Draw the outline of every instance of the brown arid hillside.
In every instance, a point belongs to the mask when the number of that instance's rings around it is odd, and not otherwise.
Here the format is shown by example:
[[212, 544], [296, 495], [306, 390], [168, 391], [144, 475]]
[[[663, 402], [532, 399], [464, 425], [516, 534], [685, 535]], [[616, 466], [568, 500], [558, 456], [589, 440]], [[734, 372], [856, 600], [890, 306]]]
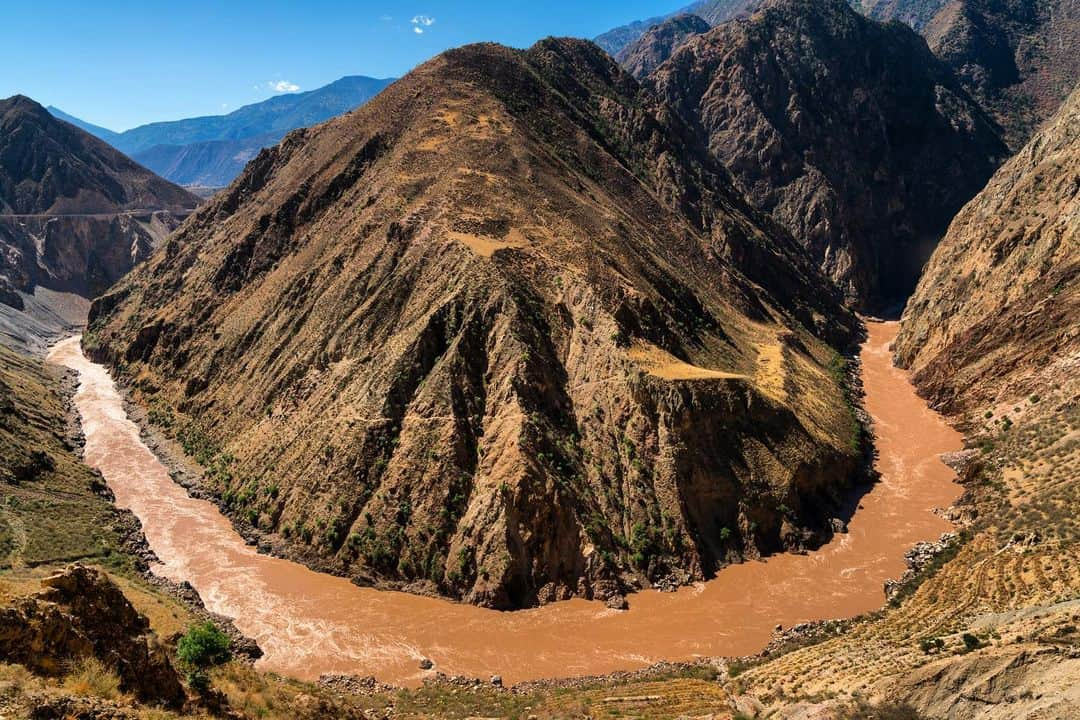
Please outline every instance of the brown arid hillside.
[[40, 105], [25, 96], [18, 95], [0, 101], [0, 213], [22, 215], [105, 214], [138, 210], [166, 210], [181, 212], [191, 209], [199, 202], [183, 189], [158, 177], [101, 141], [76, 127], [54, 117]]
[[856, 621], [841, 634], [822, 632], [810, 644], [749, 662], [736, 677], [734, 692], [744, 692], [770, 706], [812, 708], [823, 718], [855, 691], [861, 698], [907, 704], [929, 718], [1074, 718], [1080, 705], [1080, 526], [1075, 508], [1080, 507], [1080, 182], [1080, 90], [1063, 107], [960, 213], [936, 251], [905, 313], [896, 349], [899, 361], [913, 370], [917, 389], [965, 431], [967, 450], [947, 460], [959, 470], [966, 493], [948, 515], [959, 523], [958, 536], [877, 614]]
[[604, 598], [650, 583], [679, 583], [708, 575], [727, 562], [818, 542], [839, 494], [860, 472], [861, 430], [842, 385], [842, 350], [859, 334], [858, 323], [792, 238], [747, 208], [676, 117], [652, 106], [632, 78], [589, 42], [547, 39], [524, 53], [489, 44], [449, 51], [419, 68], [358, 111], [289, 137], [254, 161], [238, 181], [189, 220], [154, 257], [94, 304], [84, 348], [116, 370], [152, 415], [207, 467], [206, 486], [232, 517], [279, 551], [363, 583], [440, 593], [491, 607], [520, 607], [575, 595]]
[[922, 30], [935, 54], [954, 69], [966, 87], [1005, 130], [1005, 137], [1011, 148], [1020, 149], [1039, 125], [1053, 114], [1080, 78], [1080, 5], [1074, 0], [953, 0], [942, 6]]
[[30, 336], [60, 332], [54, 316], [64, 310], [53, 301], [53, 295], [37, 293], [38, 288], [87, 298], [104, 291], [138, 263], [200, 202], [198, 198], [146, 170], [103, 142], [76, 127], [57, 119], [30, 98], [16, 96], [0, 101], [0, 330], [24, 340]]
[[640, 79], [648, 75], [670, 57], [673, 52], [689, 38], [708, 31], [711, 27], [706, 21], [695, 15], [683, 14], [674, 17], [649, 29], [637, 40], [614, 55], [615, 59], [634, 77]]
[[739, 187], [756, 206], [769, 213], [807, 247], [825, 271], [859, 308], [880, 312], [903, 301], [913, 288], [923, 265], [956, 211], [983, 186], [1006, 151], [994, 126], [917, 34], [899, 22], [883, 25], [860, 16], [841, 0], [774, 0], [747, 19], [731, 21], [688, 41], [646, 81], [707, 140], [709, 151], [729, 169]]
[[959, 213], [929, 264], [905, 312], [903, 330], [897, 342], [897, 358], [913, 371], [916, 383], [934, 404], [954, 412], [997, 401], [1001, 397], [1026, 397], [1053, 374], [1076, 375], [1080, 338], [1080, 93], [1076, 91], [1032, 140], [993, 177], [987, 188]]

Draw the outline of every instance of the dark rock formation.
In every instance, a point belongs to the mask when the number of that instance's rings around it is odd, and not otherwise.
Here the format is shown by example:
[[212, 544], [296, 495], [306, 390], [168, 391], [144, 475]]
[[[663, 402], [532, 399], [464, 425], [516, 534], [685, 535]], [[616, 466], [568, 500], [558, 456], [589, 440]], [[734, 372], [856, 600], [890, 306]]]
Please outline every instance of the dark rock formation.
[[636, 41], [615, 54], [615, 59], [631, 74], [639, 79], [648, 75], [670, 57], [673, 52], [689, 38], [708, 31], [711, 27], [706, 21], [695, 15], [683, 14], [674, 17], [649, 29]]
[[986, 108], [1003, 128], [1010, 147], [1017, 150], [1024, 145], [1040, 123], [1052, 115], [1080, 80], [1080, 4], [1073, 0], [953, 0], [943, 6], [925, 26], [923, 32], [936, 55], [953, 68], [974, 97]]
[[711, 27], [735, 18], [747, 15], [758, 7], [762, 0], [699, 0], [671, 14], [634, 22], [615, 28], [596, 37], [594, 41], [606, 51], [614, 56], [623, 51], [652, 29], [678, 16], [692, 15], [701, 18]]
[[174, 708], [182, 706], [186, 697], [178, 676], [167, 656], [150, 631], [148, 621], [133, 608], [116, 585], [100, 571], [77, 565], [42, 580], [43, 590], [35, 595], [17, 600], [13, 606], [0, 608], [0, 659], [24, 665], [35, 672], [47, 675], [60, 675], [71, 661], [93, 655], [118, 674], [123, 691], [132, 693], [143, 702], [161, 704]]
[[885, 26], [857, 15], [843, 0], [776, 0], [747, 19], [730, 22], [689, 40], [647, 80], [660, 97], [703, 133], [711, 153], [724, 163], [752, 202], [786, 227], [809, 249], [825, 271], [860, 308], [877, 312], [903, 301], [914, 287], [923, 265], [956, 211], [980, 189], [1006, 151], [994, 126], [917, 34], [897, 22]]

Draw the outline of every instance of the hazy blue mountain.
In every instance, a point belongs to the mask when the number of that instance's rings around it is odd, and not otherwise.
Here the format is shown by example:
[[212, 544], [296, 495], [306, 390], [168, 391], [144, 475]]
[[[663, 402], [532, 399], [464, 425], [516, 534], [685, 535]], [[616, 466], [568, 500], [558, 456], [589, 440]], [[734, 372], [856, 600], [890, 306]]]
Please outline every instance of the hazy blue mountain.
[[116, 141], [120, 138], [120, 133], [90, 123], [68, 114], [53, 106], [47, 106], [47, 111], [55, 117], [76, 126], [86, 132], [115, 146]]
[[174, 182], [187, 185], [222, 186], [230, 183], [259, 149], [276, 144], [287, 132], [319, 123], [362, 105], [394, 80], [361, 76], [347, 76], [316, 90], [276, 96], [261, 102], [242, 107], [226, 115], [200, 117], [152, 123], [118, 133], [86, 123], [55, 108], [49, 108], [53, 115], [72, 123], [109, 143], [150, 169]]
[[236, 140], [215, 140], [191, 143], [186, 145], [157, 145], [133, 154], [135, 160], [156, 173], [184, 186], [213, 188], [226, 186], [239, 174], [247, 163], [256, 156], [262, 148], [276, 144], [282, 137], [282, 133], [272, 133]]
[[315, 124], [355, 108], [370, 99], [390, 83], [393, 79], [378, 79], [362, 76], [348, 76], [313, 91], [279, 95], [258, 103], [242, 107], [226, 115], [198, 117], [175, 121], [151, 123], [121, 133], [117, 146], [122, 151], [132, 155], [157, 145], [185, 145], [198, 142], [225, 140], [236, 140], [275, 133], [279, 138], [290, 130]]

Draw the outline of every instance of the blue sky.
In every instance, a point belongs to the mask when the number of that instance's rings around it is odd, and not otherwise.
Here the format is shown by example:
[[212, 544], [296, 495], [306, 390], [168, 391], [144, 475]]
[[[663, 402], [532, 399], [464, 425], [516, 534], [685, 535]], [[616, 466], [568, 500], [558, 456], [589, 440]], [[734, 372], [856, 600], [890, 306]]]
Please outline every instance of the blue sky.
[[602, 0], [591, 2], [557, 0], [457, 2], [430, 0], [411, 2], [240, 0], [187, 0], [182, 2], [69, 0], [64, 2], [0, 0], [0, 98], [20, 93], [94, 123], [119, 131], [151, 121], [224, 113], [283, 91], [313, 89], [345, 75], [400, 76], [417, 64], [447, 48], [485, 39], [523, 48], [548, 35], [591, 37], [626, 22], [671, 11], [686, 5], [689, 0]]

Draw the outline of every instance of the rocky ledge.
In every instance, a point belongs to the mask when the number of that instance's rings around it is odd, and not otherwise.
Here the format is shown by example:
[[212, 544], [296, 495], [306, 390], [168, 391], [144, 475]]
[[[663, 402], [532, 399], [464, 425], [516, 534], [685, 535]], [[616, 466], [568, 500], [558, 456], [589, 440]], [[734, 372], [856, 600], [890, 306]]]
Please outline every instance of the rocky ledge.
[[66, 665], [83, 658], [95, 657], [118, 673], [123, 691], [132, 693], [142, 702], [177, 708], [184, 706], [186, 696], [182, 684], [165, 651], [150, 629], [148, 619], [136, 611], [117, 586], [101, 570], [75, 565], [42, 580], [42, 591], [18, 600], [12, 606], [0, 609], [0, 659], [22, 665], [41, 675], [61, 675]]

